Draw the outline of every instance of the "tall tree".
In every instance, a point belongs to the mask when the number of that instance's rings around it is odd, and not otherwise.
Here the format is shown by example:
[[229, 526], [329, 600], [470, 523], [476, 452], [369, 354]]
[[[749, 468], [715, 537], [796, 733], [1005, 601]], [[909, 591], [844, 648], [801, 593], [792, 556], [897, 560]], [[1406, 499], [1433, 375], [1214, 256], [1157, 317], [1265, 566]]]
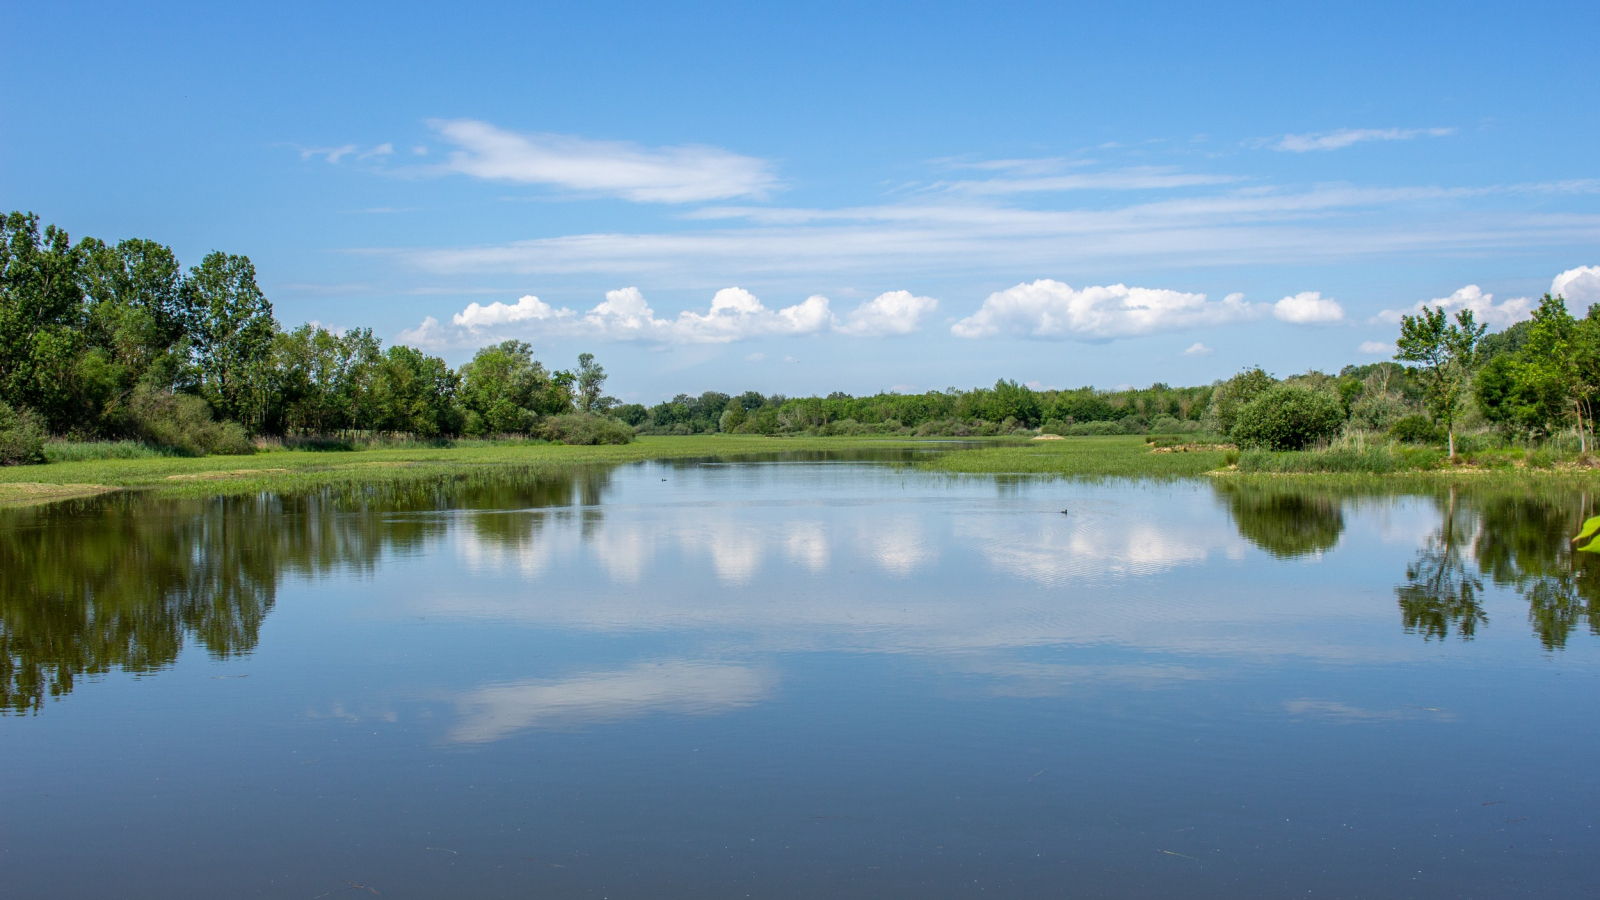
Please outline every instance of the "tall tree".
[[1585, 320], [1577, 320], [1566, 309], [1564, 298], [1545, 294], [1535, 311], [1522, 346], [1517, 353], [1515, 372], [1525, 392], [1540, 400], [1544, 418], [1553, 426], [1570, 419], [1574, 421], [1582, 452], [1587, 452], [1587, 431], [1592, 425], [1596, 396], [1600, 389], [1600, 312], [1592, 308]]
[[59, 432], [75, 424], [82, 405], [75, 402], [77, 368], [84, 342], [82, 329], [83, 297], [78, 275], [82, 252], [71, 245], [68, 233], [51, 225], [41, 235], [37, 215], [14, 212], [5, 216], [0, 233], [0, 399], [12, 405], [29, 408], [42, 415], [51, 429]]
[[1475, 363], [1475, 348], [1487, 327], [1475, 323], [1472, 311], [1468, 309], [1459, 310], [1452, 324], [1442, 308], [1425, 307], [1419, 314], [1402, 317], [1402, 336], [1397, 343], [1396, 359], [1419, 364], [1424, 388], [1424, 402], [1435, 419], [1445, 426], [1450, 458], [1455, 456], [1454, 429]]
[[199, 371], [202, 396], [223, 416], [258, 429], [266, 406], [267, 369], [276, 328], [270, 303], [256, 283], [255, 269], [248, 257], [212, 252], [191, 270], [187, 285], [194, 358]]
[[576, 400], [580, 409], [588, 413], [600, 411], [604, 383], [608, 377], [603, 368], [594, 362], [594, 355], [590, 353], [581, 353], [578, 358], [579, 364], [576, 381], [577, 394]]

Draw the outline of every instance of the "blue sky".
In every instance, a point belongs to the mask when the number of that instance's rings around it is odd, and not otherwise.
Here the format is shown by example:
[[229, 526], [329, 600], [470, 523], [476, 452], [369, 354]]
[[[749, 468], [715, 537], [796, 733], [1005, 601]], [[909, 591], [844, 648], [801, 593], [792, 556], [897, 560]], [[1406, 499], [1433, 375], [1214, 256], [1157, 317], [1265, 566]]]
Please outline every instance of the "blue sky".
[[1600, 14], [1596, 4], [1088, 4], [566, 5], [276, 4], [272, 6], [7, 4], [0, 45], [15, 77], [0, 106], [0, 206], [31, 210], [81, 236], [158, 238], [191, 263], [212, 248], [251, 255], [281, 320], [367, 327], [462, 362], [480, 344], [518, 336], [558, 367], [588, 349], [607, 365], [617, 395], [648, 402], [681, 391], [917, 390], [1014, 378], [1049, 386], [1208, 382], [1255, 363], [1281, 374], [1384, 358], [1399, 313], [1431, 301], [1472, 306], [1498, 326], [1514, 320], [1555, 281], [1578, 305], [1600, 301], [1600, 78], [1590, 48]]

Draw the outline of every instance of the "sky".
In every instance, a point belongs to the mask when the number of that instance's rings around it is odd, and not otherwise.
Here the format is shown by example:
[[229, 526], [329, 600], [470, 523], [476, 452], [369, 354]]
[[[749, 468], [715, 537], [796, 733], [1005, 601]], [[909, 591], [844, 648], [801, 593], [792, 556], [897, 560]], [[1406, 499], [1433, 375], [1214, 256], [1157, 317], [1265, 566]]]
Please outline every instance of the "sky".
[[212, 249], [249, 255], [281, 322], [364, 328], [461, 363], [479, 346], [516, 337], [558, 369], [593, 351], [621, 399], [649, 403], [683, 392], [917, 391], [1014, 379], [1040, 387], [1200, 384], [1257, 364], [1280, 376], [1389, 358], [1401, 315], [1428, 303], [1473, 310], [1495, 330], [1526, 317], [1544, 291], [1561, 291], [1578, 314], [1600, 299], [1600, 73], [1592, 58], [1600, 3], [1074, 4], [811, 3], [807, 4], [41, 4], [0, 0], [0, 48], [16, 78], [0, 99], [0, 208], [32, 211], [79, 237], [159, 239], [191, 265]]

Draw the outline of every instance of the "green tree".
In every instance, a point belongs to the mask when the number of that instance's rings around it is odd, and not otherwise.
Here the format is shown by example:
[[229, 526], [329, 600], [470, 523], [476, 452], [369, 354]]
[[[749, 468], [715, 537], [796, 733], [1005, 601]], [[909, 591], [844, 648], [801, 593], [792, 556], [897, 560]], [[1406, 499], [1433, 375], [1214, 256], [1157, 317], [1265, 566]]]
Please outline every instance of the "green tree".
[[1337, 434], [1344, 420], [1344, 413], [1337, 396], [1330, 391], [1315, 389], [1297, 384], [1279, 384], [1268, 389], [1240, 407], [1230, 436], [1240, 447], [1252, 447], [1278, 451], [1302, 450]]
[[1454, 429], [1475, 363], [1475, 348], [1487, 327], [1475, 323], [1471, 309], [1463, 309], [1456, 314], [1454, 323], [1450, 323], [1443, 309], [1425, 307], [1420, 313], [1402, 317], [1402, 334], [1397, 344], [1396, 359], [1418, 364], [1424, 388], [1424, 402], [1430, 412], [1446, 431], [1450, 458], [1455, 456]]
[[1600, 389], [1600, 311], [1592, 307], [1586, 319], [1577, 320], [1566, 309], [1564, 298], [1545, 294], [1533, 315], [1523, 344], [1516, 354], [1515, 370], [1520, 395], [1530, 417], [1543, 418], [1551, 427], [1569, 420], [1574, 422], [1582, 451], [1587, 453], [1587, 432], [1592, 426], [1595, 398]]
[[191, 320], [189, 332], [202, 395], [220, 415], [259, 429], [268, 404], [269, 370], [273, 340], [277, 329], [270, 302], [256, 284], [255, 269], [248, 257], [211, 252], [191, 271], [186, 286]]
[[36, 215], [14, 212], [6, 215], [0, 235], [0, 400], [39, 413], [51, 431], [63, 432], [82, 421], [79, 385], [79, 363], [85, 345], [82, 327], [83, 297], [78, 275], [83, 251], [72, 246], [67, 232], [49, 225], [41, 235]]
[[510, 340], [478, 350], [472, 360], [461, 368], [460, 400], [467, 413], [466, 430], [473, 434], [531, 434], [540, 416], [569, 412], [572, 407], [571, 385], [576, 378], [568, 372], [549, 373], [541, 362], [534, 359], [530, 345], [522, 341]]
[[578, 357], [579, 365], [576, 382], [578, 408], [583, 412], [592, 413], [603, 411], [602, 401], [604, 384], [608, 377], [603, 368], [594, 362], [594, 355], [590, 353], [583, 353]]
[[462, 430], [463, 416], [455, 400], [462, 380], [443, 360], [407, 346], [394, 345], [384, 354], [374, 368], [371, 389], [371, 427], [375, 430], [394, 433], [410, 433], [424, 438], [456, 434]]

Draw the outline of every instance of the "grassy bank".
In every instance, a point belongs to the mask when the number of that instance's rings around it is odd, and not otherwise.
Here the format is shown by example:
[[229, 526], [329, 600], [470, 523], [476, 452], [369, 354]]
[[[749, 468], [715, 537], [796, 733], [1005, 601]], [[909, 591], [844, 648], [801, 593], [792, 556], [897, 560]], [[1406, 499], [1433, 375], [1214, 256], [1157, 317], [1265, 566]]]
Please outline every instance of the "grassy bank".
[[422, 447], [345, 451], [281, 450], [242, 456], [112, 458], [68, 460], [41, 465], [0, 468], [0, 503], [37, 502], [49, 496], [80, 496], [111, 488], [145, 489], [178, 496], [214, 496], [247, 494], [265, 490], [293, 492], [331, 484], [399, 482], [495, 469], [515, 470], [533, 473], [661, 459], [746, 456], [824, 450], [899, 449], [930, 446], [931, 442], [864, 438], [775, 438], [735, 435], [704, 435], [685, 437], [649, 437], [624, 445], [579, 446], [514, 442], [478, 442], [447, 447]]
[[[702, 458], [768, 458], [826, 452], [909, 465], [928, 471], [965, 474], [1121, 478], [1176, 478], [1208, 475], [1237, 480], [1290, 480], [1310, 486], [1361, 485], [1407, 490], [1457, 482], [1555, 483], [1600, 481], [1600, 470], [1565, 463], [1544, 468], [1512, 453], [1478, 457], [1451, 465], [1434, 451], [1377, 449], [1288, 454], [1240, 453], [1211, 445], [1158, 442], [1155, 446], [1138, 436], [1075, 437], [1056, 441], [1009, 440], [966, 448], [943, 441], [857, 437], [769, 437], [739, 435], [649, 436], [627, 445], [585, 446], [485, 441], [446, 447], [417, 446], [348, 451], [282, 450], [243, 456], [65, 459], [45, 465], [0, 468], [0, 504], [36, 503], [128, 488], [179, 496], [241, 495], [263, 491], [295, 492], [330, 485], [388, 484], [501, 470], [535, 474], [651, 460]], [[884, 452], [940, 449], [949, 451], [928, 456]]]

